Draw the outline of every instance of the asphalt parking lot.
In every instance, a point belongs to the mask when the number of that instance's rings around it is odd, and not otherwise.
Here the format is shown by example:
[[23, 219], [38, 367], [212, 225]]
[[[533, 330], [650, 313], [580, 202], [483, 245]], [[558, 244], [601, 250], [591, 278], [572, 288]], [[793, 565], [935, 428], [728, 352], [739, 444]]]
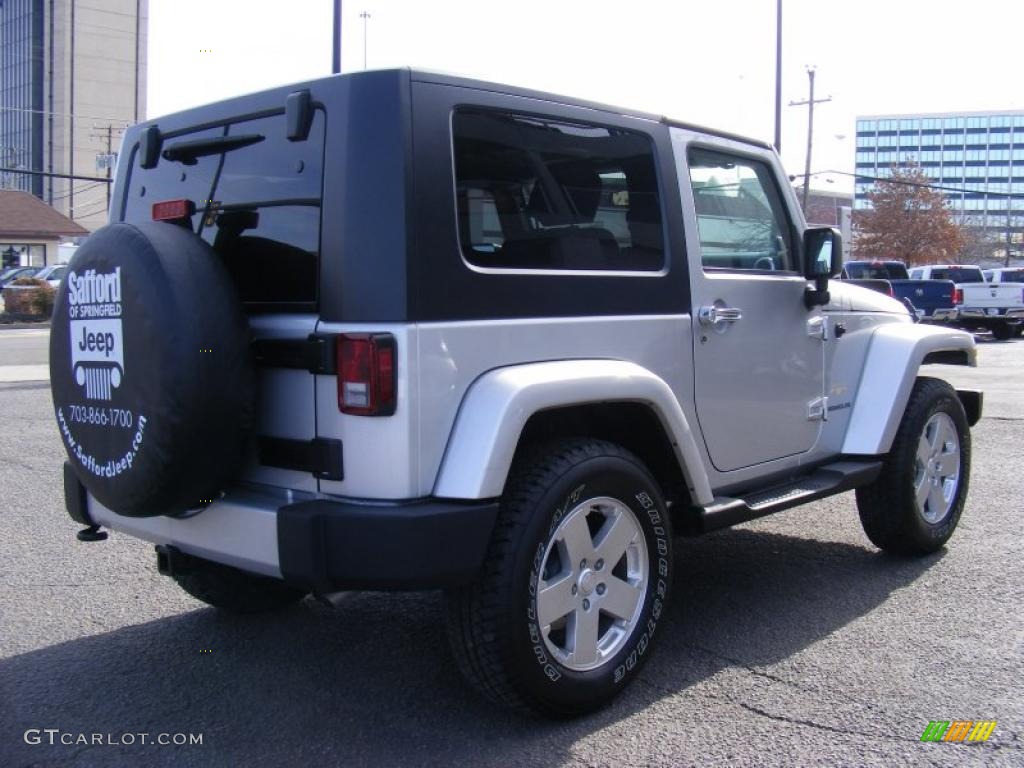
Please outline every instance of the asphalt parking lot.
[[[354, 594], [335, 611], [308, 600], [277, 615], [227, 618], [193, 600], [156, 572], [152, 547], [119, 534], [96, 544], [80, 544], [62, 506], [61, 465], [64, 454], [53, 420], [45, 371], [45, 331], [0, 331], [0, 765], [445, 765], [503, 766], [740, 765], [1024, 765], [1024, 568], [1021, 564], [1024, 503], [1024, 341], [981, 342], [979, 369], [931, 368], [959, 384], [987, 390], [985, 418], [975, 427], [971, 492], [959, 529], [944, 552], [914, 561], [878, 554], [860, 530], [852, 493], [703, 538], [676, 540], [676, 600], [660, 633], [658, 648], [639, 678], [607, 711], [571, 722], [549, 722], [509, 714], [478, 699], [461, 681], [445, 642], [439, 594]], [[930, 720], [997, 720], [986, 744], [922, 743], [919, 737]], [[201, 734], [202, 744], [168, 746], [135, 744], [49, 744], [43, 728], [126, 741], [125, 734]], [[25, 743], [28, 729], [40, 729], [40, 744]]]

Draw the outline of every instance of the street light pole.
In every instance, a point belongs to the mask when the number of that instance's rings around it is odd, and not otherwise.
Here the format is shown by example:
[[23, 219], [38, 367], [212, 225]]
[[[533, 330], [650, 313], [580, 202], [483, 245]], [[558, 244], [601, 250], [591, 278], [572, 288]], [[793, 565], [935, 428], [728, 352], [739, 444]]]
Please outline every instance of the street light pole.
[[341, 9], [342, 5], [341, 0], [333, 0], [332, 49], [332, 74], [339, 74], [341, 70]]
[[777, 0], [776, 48], [775, 89], [775, 114], [774, 137], [774, 146], [777, 152], [781, 154], [781, 117], [782, 87], [781, 83], [782, 69], [782, 0]]
[[368, 21], [371, 16], [371, 14], [366, 11], [362, 11], [360, 15], [364, 22], [364, 70], [367, 70], [367, 33]]

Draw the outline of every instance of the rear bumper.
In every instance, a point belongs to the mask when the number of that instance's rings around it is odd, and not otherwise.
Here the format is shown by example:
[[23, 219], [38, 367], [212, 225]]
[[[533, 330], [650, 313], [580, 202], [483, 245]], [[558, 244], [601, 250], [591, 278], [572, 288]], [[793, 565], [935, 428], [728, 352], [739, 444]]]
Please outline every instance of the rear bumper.
[[192, 516], [135, 518], [116, 514], [86, 494], [73, 472], [65, 471], [65, 495], [69, 516], [78, 523], [100, 525], [156, 544], [172, 546], [188, 554], [263, 575], [280, 578], [298, 587], [324, 593], [346, 589], [427, 589], [469, 583], [482, 566], [497, 514], [497, 501], [461, 502], [430, 499], [404, 504], [364, 504], [326, 498], [298, 501], [273, 492], [239, 489]]
[[964, 322], [968, 322], [981, 326], [986, 326], [992, 324], [1008, 324], [1012, 325], [1019, 324], [1024, 318], [1024, 310], [1016, 309], [1000, 309], [997, 314], [989, 314], [987, 310], [982, 308], [960, 308], [959, 313], [959, 319]]

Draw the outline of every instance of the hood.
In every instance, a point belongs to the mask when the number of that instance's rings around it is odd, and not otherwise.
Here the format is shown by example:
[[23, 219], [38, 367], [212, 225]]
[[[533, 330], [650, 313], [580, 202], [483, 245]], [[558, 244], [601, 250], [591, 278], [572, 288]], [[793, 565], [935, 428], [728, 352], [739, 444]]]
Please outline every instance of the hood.
[[900, 301], [873, 290], [838, 280], [830, 280], [828, 289], [830, 294], [830, 302], [825, 309], [836, 311], [873, 312], [907, 315], [908, 311], [905, 305]]

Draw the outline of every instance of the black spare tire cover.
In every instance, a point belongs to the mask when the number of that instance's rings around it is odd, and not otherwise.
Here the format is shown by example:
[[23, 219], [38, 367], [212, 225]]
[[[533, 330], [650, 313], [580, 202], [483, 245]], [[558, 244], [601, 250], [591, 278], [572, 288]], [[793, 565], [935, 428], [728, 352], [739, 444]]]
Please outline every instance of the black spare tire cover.
[[248, 325], [223, 263], [209, 245], [188, 229], [173, 224], [149, 222], [136, 225], [116, 223], [91, 234], [71, 259], [56, 298], [50, 340], [50, 378], [57, 425], [76, 474], [99, 503], [120, 514], [139, 517], [177, 514], [205, 505], [238, 475], [253, 421], [255, 381], [250, 359]]

